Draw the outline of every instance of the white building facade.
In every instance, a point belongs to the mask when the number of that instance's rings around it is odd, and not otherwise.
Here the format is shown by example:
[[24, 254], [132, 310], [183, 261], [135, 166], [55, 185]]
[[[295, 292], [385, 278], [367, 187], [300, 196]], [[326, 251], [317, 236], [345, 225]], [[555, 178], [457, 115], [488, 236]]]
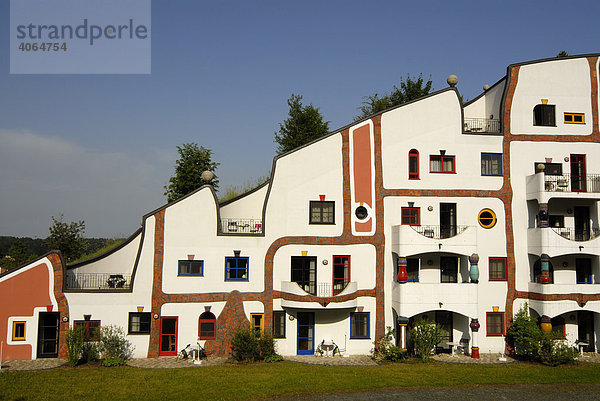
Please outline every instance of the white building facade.
[[318, 140], [275, 158], [269, 183], [235, 199], [219, 203], [210, 185], [143, 216], [142, 227], [118, 248], [92, 260], [66, 267], [54, 251], [27, 265], [0, 275], [0, 294], [31, 294], [18, 304], [8, 295], [0, 305], [0, 337], [5, 341], [4, 359], [28, 359], [66, 355], [64, 336], [70, 324], [82, 325], [92, 340], [99, 326], [114, 324], [125, 328], [139, 358], [171, 355], [196, 340], [214, 354], [228, 355], [232, 331], [243, 322], [274, 334], [282, 355], [313, 354], [321, 342], [334, 342], [345, 354], [368, 354], [388, 327], [395, 329], [397, 345], [407, 346], [407, 327], [420, 317], [438, 322], [447, 333], [438, 350], [461, 346], [475, 357], [481, 352], [501, 352], [506, 348], [505, 333], [515, 313], [526, 304], [530, 313], [549, 323], [571, 343], [582, 342], [588, 352], [600, 348], [600, 236], [598, 203], [600, 196], [600, 134], [598, 122], [598, 55], [586, 55], [509, 65], [506, 76], [465, 105], [454, 86], [342, 128]]

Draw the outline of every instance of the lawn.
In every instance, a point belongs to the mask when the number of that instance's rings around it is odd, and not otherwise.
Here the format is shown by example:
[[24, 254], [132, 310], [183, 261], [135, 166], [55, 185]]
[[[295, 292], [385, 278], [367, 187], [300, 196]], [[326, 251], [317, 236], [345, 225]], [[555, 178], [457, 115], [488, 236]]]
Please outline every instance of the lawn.
[[408, 386], [454, 386], [474, 384], [600, 383], [599, 366], [595, 364], [580, 364], [553, 368], [539, 365], [523, 363], [506, 365], [462, 365], [437, 363], [393, 364], [371, 367], [338, 366], [334, 367], [305, 365], [289, 362], [269, 364], [228, 365], [177, 369], [143, 369], [126, 367], [114, 368], [68, 368], [31, 372], [0, 372], [0, 400], [117, 400], [141, 399], [154, 400], [204, 399], [209, 400], [242, 400], [314, 392], [393, 388]]

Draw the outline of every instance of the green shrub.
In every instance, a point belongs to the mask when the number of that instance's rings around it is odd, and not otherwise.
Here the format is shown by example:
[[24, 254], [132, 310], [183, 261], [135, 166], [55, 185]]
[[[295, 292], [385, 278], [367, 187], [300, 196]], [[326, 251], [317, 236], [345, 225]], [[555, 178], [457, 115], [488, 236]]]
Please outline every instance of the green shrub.
[[115, 366], [124, 365], [126, 360], [130, 359], [133, 353], [133, 347], [129, 341], [126, 338], [124, 331], [121, 327], [109, 325], [101, 327], [99, 346], [99, 350], [102, 357], [102, 362], [103, 366]]
[[76, 366], [80, 360], [82, 356], [83, 352], [84, 340], [84, 332], [82, 326], [77, 326], [69, 328], [69, 329], [66, 335], [66, 341], [68, 352], [68, 362], [70, 366]]
[[231, 341], [232, 353], [233, 358], [237, 361], [244, 362], [252, 362], [259, 359], [259, 350], [258, 341], [252, 328], [248, 325], [242, 325], [235, 330]]
[[247, 324], [239, 327], [234, 331], [231, 342], [232, 356], [236, 361], [243, 362], [252, 362], [262, 360], [269, 362], [276, 362], [284, 359], [276, 353], [275, 345], [275, 341], [271, 334], [261, 333], [257, 338], [257, 333]]
[[408, 358], [407, 352], [400, 347], [396, 346], [391, 346], [386, 349], [384, 354], [383, 356], [383, 360], [391, 362], [396, 362], [404, 360]]
[[436, 345], [442, 341], [444, 332], [443, 328], [438, 324], [429, 321], [422, 318], [419, 318], [411, 329], [411, 338], [415, 348], [415, 354], [423, 360], [429, 359], [432, 351]]
[[95, 362], [100, 359], [99, 344], [96, 342], [84, 342], [83, 346], [82, 355], [82, 360], [85, 364], [85, 362]]

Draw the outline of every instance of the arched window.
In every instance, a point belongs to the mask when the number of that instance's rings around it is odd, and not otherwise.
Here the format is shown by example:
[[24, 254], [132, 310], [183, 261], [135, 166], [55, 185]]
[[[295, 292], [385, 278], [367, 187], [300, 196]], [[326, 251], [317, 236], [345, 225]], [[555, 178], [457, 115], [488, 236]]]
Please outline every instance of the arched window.
[[411, 149], [408, 156], [409, 158], [409, 179], [419, 179], [419, 152], [415, 149]]
[[198, 335], [199, 339], [216, 339], [216, 319], [213, 313], [209, 312], [205, 312], [200, 315], [199, 319], [198, 328]]

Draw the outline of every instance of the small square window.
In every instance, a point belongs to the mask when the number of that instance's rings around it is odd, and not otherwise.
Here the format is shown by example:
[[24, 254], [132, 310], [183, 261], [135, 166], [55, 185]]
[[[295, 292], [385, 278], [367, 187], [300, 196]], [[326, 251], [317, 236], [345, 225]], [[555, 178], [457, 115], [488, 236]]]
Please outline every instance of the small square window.
[[248, 281], [249, 257], [226, 257], [225, 260], [226, 265], [225, 276], [225, 281]]
[[351, 328], [350, 333], [350, 338], [363, 339], [370, 339], [369, 327], [370, 313], [366, 312], [351, 312], [350, 315]]
[[100, 341], [100, 334], [101, 320], [77, 320], [73, 322], [75, 327], [82, 327], [84, 334], [84, 341]]
[[496, 153], [481, 153], [481, 176], [502, 176], [502, 154]]
[[130, 312], [129, 315], [128, 334], [150, 334], [151, 320], [151, 312]]
[[412, 225], [416, 226], [420, 225], [420, 208], [416, 207], [401, 207], [401, 219], [403, 225]]
[[26, 339], [26, 322], [20, 321], [19, 322], [15, 321], [14, 323], [13, 321], [12, 341], [25, 341]]
[[178, 276], [203, 276], [203, 260], [179, 260], [178, 271]]
[[273, 311], [273, 338], [286, 338], [286, 311]]
[[486, 328], [487, 336], [500, 336], [504, 335], [504, 312], [488, 312], [486, 315]]
[[556, 126], [555, 117], [555, 105], [539, 104], [534, 107], [534, 126]]
[[430, 155], [430, 173], [455, 173], [455, 156]]
[[335, 215], [334, 213], [335, 209], [334, 204], [335, 206], [335, 201], [310, 201], [310, 213], [309, 220], [310, 224], [335, 224]]
[[506, 281], [507, 279], [506, 258], [502, 257], [489, 257], [489, 281]]

